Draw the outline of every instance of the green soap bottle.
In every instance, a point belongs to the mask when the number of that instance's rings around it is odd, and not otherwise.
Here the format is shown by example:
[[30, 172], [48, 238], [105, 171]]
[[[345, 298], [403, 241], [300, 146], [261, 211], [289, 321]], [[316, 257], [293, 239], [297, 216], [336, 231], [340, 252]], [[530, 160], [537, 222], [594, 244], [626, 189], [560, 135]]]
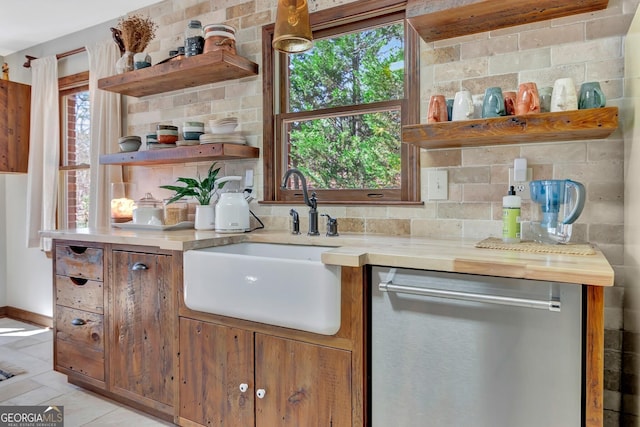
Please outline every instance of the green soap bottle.
[[508, 192], [508, 195], [503, 197], [503, 241], [507, 243], [518, 243], [521, 239], [521, 226], [520, 222], [521, 208], [521, 197], [516, 195], [515, 187], [511, 186]]

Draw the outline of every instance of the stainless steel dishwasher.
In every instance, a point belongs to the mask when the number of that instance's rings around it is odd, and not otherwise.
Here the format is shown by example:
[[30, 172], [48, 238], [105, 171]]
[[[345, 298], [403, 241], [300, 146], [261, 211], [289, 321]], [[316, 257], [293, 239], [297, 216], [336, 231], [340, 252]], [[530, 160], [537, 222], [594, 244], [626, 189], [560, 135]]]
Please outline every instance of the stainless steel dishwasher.
[[370, 395], [371, 425], [375, 427], [485, 427], [566, 427], [582, 425], [583, 309], [583, 289], [579, 285], [416, 270], [372, 267]]

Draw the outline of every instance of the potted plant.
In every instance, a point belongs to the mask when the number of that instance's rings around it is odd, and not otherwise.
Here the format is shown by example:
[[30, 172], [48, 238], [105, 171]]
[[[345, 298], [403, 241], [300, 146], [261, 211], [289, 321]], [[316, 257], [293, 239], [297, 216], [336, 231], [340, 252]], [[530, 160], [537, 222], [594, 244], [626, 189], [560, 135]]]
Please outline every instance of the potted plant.
[[194, 197], [198, 203], [196, 207], [195, 222], [194, 228], [201, 230], [214, 228], [214, 206], [210, 204], [211, 200], [218, 190], [224, 186], [226, 182], [217, 183], [217, 178], [220, 168], [215, 168], [216, 163], [213, 163], [208, 170], [206, 177], [202, 178], [198, 172], [197, 178], [191, 178], [179, 177], [177, 181], [185, 184], [184, 186], [170, 185], [164, 185], [159, 187], [176, 192], [168, 201], [169, 204], [186, 197]]

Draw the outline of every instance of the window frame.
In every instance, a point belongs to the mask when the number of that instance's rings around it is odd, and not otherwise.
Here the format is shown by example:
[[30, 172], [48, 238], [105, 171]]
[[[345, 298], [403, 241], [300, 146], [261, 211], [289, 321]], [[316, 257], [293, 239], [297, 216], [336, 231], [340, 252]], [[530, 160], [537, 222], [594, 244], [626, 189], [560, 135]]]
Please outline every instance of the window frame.
[[[358, 113], [364, 111], [373, 112], [391, 106], [399, 106], [402, 119], [401, 126], [419, 123], [419, 35], [406, 21], [406, 1], [392, 0], [373, 0], [365, 2], [357, 2], [310, 14], [312, 28], [315, 39], [336, 34], [336, 28], [340, 26], [340, 33], [360, 30], [399, 21], [405, 21], [405, 98], [399, 100], [383, 101], [360, 107], [347, 106], [324, 109], [322, 113], [328, 115], [341, 112], [353, 111]], [[283, 113], [276, 111], [278, 105], [287, 106], [289, 97], [288, 73], [282, 73], [276, 82], [277, 70], [288, 68], [288, 56], [275, 52], [271, 45], [275, 25], [271, 24], [263, 27], [262, 41], [263, 63], [263, 124], [263, 181], [264, 203], [291, 203], [302, 202], [302, 192], [298, 190], [280, 189], [280, 183], [285, 171], [283, 167], [285, 148], [282, 142], [284, 121], [311, 115], [307, 112]], [[314, 189], [322, 204], [356, 204], [371, 205], [420, 204], [420, 150], [417, 146], [401, 143], [401, 188], [381, 190], [334, 190]], [[314, 110], [314, 116], [320, 110]]]
[[69, 228], [68, 216], [69, 202], [69, 191], [68, 174], [77, 171], [90, 170], [90, 164], [84, 163], [72, 165], [65, 165], [66, 142], [67, 144], [66, 135], [67, 130], [66, 123], [67, 112], [64, 100], [65, 96], [73, 94], [78, 92], [89, 91], [89, 70], [72, 75], [58, 78], [58, 83], [60, 135], [60, 152], [58, 169], [59, 177], [57, 212], [57, 223], [59, 227]]

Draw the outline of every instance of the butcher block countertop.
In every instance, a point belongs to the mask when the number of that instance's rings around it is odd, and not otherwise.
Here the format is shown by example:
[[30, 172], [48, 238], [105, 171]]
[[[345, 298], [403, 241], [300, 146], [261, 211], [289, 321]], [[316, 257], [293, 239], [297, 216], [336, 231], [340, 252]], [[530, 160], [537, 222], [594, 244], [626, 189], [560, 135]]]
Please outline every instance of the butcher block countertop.
[[599, 286], [613, 286], [615, 272], [597, 246], [595, 255], [565, 255], [523, 252], [510, 250], [475, 248], [476, 240], [441, 240], [426, 238], [344, 233], [337, 237], [293, 235], [285, 231], [259, 231], [237, 234], [222, 234], [211, 231], [181, 230], [170, 231], [126, 230], [112, 228], [45, 231], [42, 235], [56, 239], [104, 243], [151, 246], [163, 249], [183, 251], [242, 242], [254, 242], [329, 246], [333, 248], [322, 255], [323, 263], [344, 266], [357, 267], [369, 264], [396, 267], [541, 280]]

